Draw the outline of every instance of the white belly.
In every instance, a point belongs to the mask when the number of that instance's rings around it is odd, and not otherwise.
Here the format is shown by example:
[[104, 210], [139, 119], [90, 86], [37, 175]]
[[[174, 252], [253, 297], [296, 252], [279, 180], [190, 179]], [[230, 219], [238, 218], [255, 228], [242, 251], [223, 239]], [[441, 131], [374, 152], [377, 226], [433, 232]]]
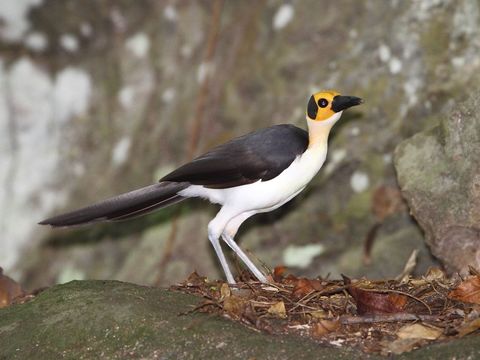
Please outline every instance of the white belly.
[[193, 185], [178, 193], [179, 195], [187, 197], [202, 197], [226, 207], [234, 209], [240, 213], [249, 211], [262, 212], [273, 210], [284, 204], [301, 192], [320, 169], [325, 161], [327, 150], [326, 146], [308, 149], [300, 156], [295, 159], [289, 167], [276, 177], [267, 181], [258, 181], [254, 183], [225, 189], [211, 189], [198, 185]]

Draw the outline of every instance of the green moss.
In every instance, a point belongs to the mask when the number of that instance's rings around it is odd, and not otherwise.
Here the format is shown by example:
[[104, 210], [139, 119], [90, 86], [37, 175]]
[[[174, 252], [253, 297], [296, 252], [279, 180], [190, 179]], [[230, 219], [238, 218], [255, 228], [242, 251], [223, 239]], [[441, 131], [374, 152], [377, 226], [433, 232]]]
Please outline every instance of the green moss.
[[425, 132], [416, 135], [400, 144], [396, 150], [395, 155], [395, 165], [397, 169], [399, 184], [406, 190], [412, 190], [413, 186], [416, 190], [428, 192], [434, 191], [441, 192], [448, 191], [453, 184], [449, 179], [449, 163], [444, 156], [444, 150], [440, 142], [442, 138], [439, 134], [440, 128], [436, 127]]
[[435, 70], [438, 65], [443, 63], [447, 60], [448, 53], [447, 49], [449, 48], [451, 28], [450, 17], [441, 15], [439, 16], [432, 17], [425, 30], [420, 35], [420, 40], [424, 53], [424, 57], [427, 67], [428, 72], [429, 70], [431, 76], [433, 76]]
[[364, 191], [364, 192], [353, 194], [346, 206], [345, 210], [345, 214], [348, 218], [361, 219], [365, 219], [370, 215], [371, 211], [371, 198], [372, 194], [371, 191]]
[[433, 57], [442, 55], [448, 47], [450, 38], [450, 27], [445, 16], [435, 16], [437, 17], [432, 17], [426, 29], [422, 34], [421, 41], [427, 55]]
[[151, 359], [155, 358], [174, 359], [223, 359], [227, 356], [236, 359], [254, 358], [269, 359], [328, 359], [332, 358], [345, 359], [354, 357], [354, 352], [347, 349], [324, 348], [305, 339], [280, 336], [274, 337], [252, 331], [241, 325], [216, 316], [209, 316], [202, 314], [185, 314], [199, 303], [200, 298], [165, 290], [112, 281], [75, 281], [64, 285], [56, 286], [42, 293], [30, 302], [0, 310], [0, 359], [103, 359], [138, 358]]
[[[384, 75], [386, 76], [379, 76], [370, 79], [369, 85], [365, 92], [368, 96], [368, 103], [371, 108], [377, 107], [381, 108], [385, 108], [385, 96], [386, 92], [391, 86], [392, 80], [390, 76]], [[403, 96], [396, 96], [388, 98], [388, 108], [390, 113], [394, 113], [394, 109], [398, 109], [398, 108], [403, 102]], [[348, 74], [349, 69], [346, 69]]]
[[369, 155], [368, 160], [365, 164], [367, 168], [367, 172], [370, 179], [370, 183], [375, 184], [379, 180], [385, 178], [385, 168], [386, 170], [385, 162], [383, 158], [383, 154], [376, 153]]

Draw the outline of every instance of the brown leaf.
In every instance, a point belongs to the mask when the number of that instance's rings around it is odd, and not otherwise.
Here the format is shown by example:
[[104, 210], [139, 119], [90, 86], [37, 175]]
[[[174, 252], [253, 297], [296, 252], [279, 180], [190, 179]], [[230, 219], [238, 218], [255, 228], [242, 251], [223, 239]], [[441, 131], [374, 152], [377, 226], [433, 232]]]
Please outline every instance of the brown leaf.
[[195, 271], [190, 274], [185, 282], [186, 285], [189, 286], [200, 286], [204, 285], [207, 281], [207, 278], [203, 276], [201, 276]]
[[340, 326], [340, 322], [338, 319], [334, 320], [327, 320], [325, 319], [318, 322], [313, 325], [312, 332], [313, 336], [318, 337], [322, 337], [327, 334], [336, 331]]
[[222, 301], [226, 299], [226, 298], [231, 296], [231, 291], [230, 287], [227, 283], [223, 283], [221, 286], [220, 291], [220, 301]]
[[470, 303], [480, 304], [480, 276], [476, 275], [478, 276], [473, 276], [462, 282], [458, 287], [451, 291], [448, 295], [449, 298], [465, 302]]
[[245, 309], [247, 304], [246, 300], [240, 297], [233, 295], [232, 295], [224, 299], [223, 305], [223, 309], [229, 313], [236, 316], [240, 317], [243, 313]]
[[273, 280], [277, 282], [281, 282], [286, 272], [286, 267], [284, 266], [276, 266], [274, 269], [272, 276], [273, 276]]
[[422, 343], [426, 343], [428, 341], [415, 338], [410, 338], [408, 339], [397, 339], [393, 341], [384, 341], [383, 343], [385, 347], [382, 351], [382, 355], [388, 356], [392, 353], [398, 355], [407, 352], [411, 351], [415, 348], [419, 347]]
[[320, 280], [313, 279], [299, 278], [296, 282], [292, 293], [295, 298], [301, 298], [307, 295], [312, 292], [317, 291], [322, 289], [323, 287]]
[[397, 333], [397, 337], [400, 339], [416, 339], [435, 340], [439, 338], [442, 334], [442, 330], [438, 328], [429, 326], [427, 326], [421, 324], [417, 323], [415, 324], [411, 324], [401, 327]]
[[299, 278], [291, 274], [290, 274], [283, 279], [283, 283], [287, 285], [294, 285], [298, 282]]
[[444, 281], [446, 276], [444, 271], [437, 267], [430, 267], [428, 270], [426, 276], [425, 274], [425, 279], [429, 281], [434, 281], [434, 280], [442, 282]]
[[471, 333], [479, 329], [480, 329], [480, 318], [478, 318], [471, 321], [466, 322], [456, 329], [458, 332], [458, 336], [462, 337]]
[[358, 314], [362, 315], [367, 314], [397, 313], [402, 312], [407, 302], [407, 298], [405, 295], [393, 293], [383, 293], [369, 290], [365, 290], [351, 285], [347, 290], [355, 300]]
[[283, 301], [280, 301], [276, 303], [272, 305], [271, 305], [267, 311], [270, 314], [277, 316], [281, 318], [287, 318], [285, 305]]
[[0, 308], [10, 305], [15, 298], [22, 296], [25, 294], [22, 288], [19, 284], [9, 277], [3, 274], [3, 270], [0, 266]]
[[324, 289], [324, 285], [323, 285], [321, 280], [316, 279], [312, 279], [310, 280], [311, 286], [315, 289], [313, 290], [319, 291]]
[[323, 319], [329, 316], [328, 312], [324, 311], [326, 310], [319, 309], [314, 311], [307, 313], [315, 319]]
[[435, 327], [426, 326], [421, 324], [408, 324], [399, 329], [397, 333], [397, 339], [393, 341], [385, 342], [385, 348], [382, 352], [385, 356], [391, 353], [396, 354], [401, 354], [405, 352], [408, 352], [430, 341], [438, 339], [442, 334], [442, 330]]

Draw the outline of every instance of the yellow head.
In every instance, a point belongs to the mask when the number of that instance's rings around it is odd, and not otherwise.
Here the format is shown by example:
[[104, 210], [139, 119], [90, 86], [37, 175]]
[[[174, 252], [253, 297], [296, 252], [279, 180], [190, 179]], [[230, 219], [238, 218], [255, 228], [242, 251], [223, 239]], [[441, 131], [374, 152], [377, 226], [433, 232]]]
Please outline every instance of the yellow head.
[[343, 96], [335, 91], [323, 91], [313, 94], [310, 98], [307, 107], [307, 118], [316, 121], [323, 121], [331, 118], [334, 114], [342, 111], [350, 107], [363, 103], [363, 100], [357, 97], [351, 96]]

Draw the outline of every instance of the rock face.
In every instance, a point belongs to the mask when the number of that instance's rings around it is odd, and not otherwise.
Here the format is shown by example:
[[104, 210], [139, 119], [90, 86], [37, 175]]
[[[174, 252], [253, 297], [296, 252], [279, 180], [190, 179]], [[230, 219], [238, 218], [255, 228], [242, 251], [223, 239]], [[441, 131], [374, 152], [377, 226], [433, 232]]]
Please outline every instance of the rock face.
[[470, 99], [461, 105], [448, 117], [441, 117], [439, 125], [418, 134], [400, 144], [395, 151], [395, 162], [400, 186], [413, 215], [425, 232], [426, 240], [435, 256], [441, 260], [451, 271], [467, 272], [469, 265], [480, 268], [480, 113], [480, 92], [476, 92]]

